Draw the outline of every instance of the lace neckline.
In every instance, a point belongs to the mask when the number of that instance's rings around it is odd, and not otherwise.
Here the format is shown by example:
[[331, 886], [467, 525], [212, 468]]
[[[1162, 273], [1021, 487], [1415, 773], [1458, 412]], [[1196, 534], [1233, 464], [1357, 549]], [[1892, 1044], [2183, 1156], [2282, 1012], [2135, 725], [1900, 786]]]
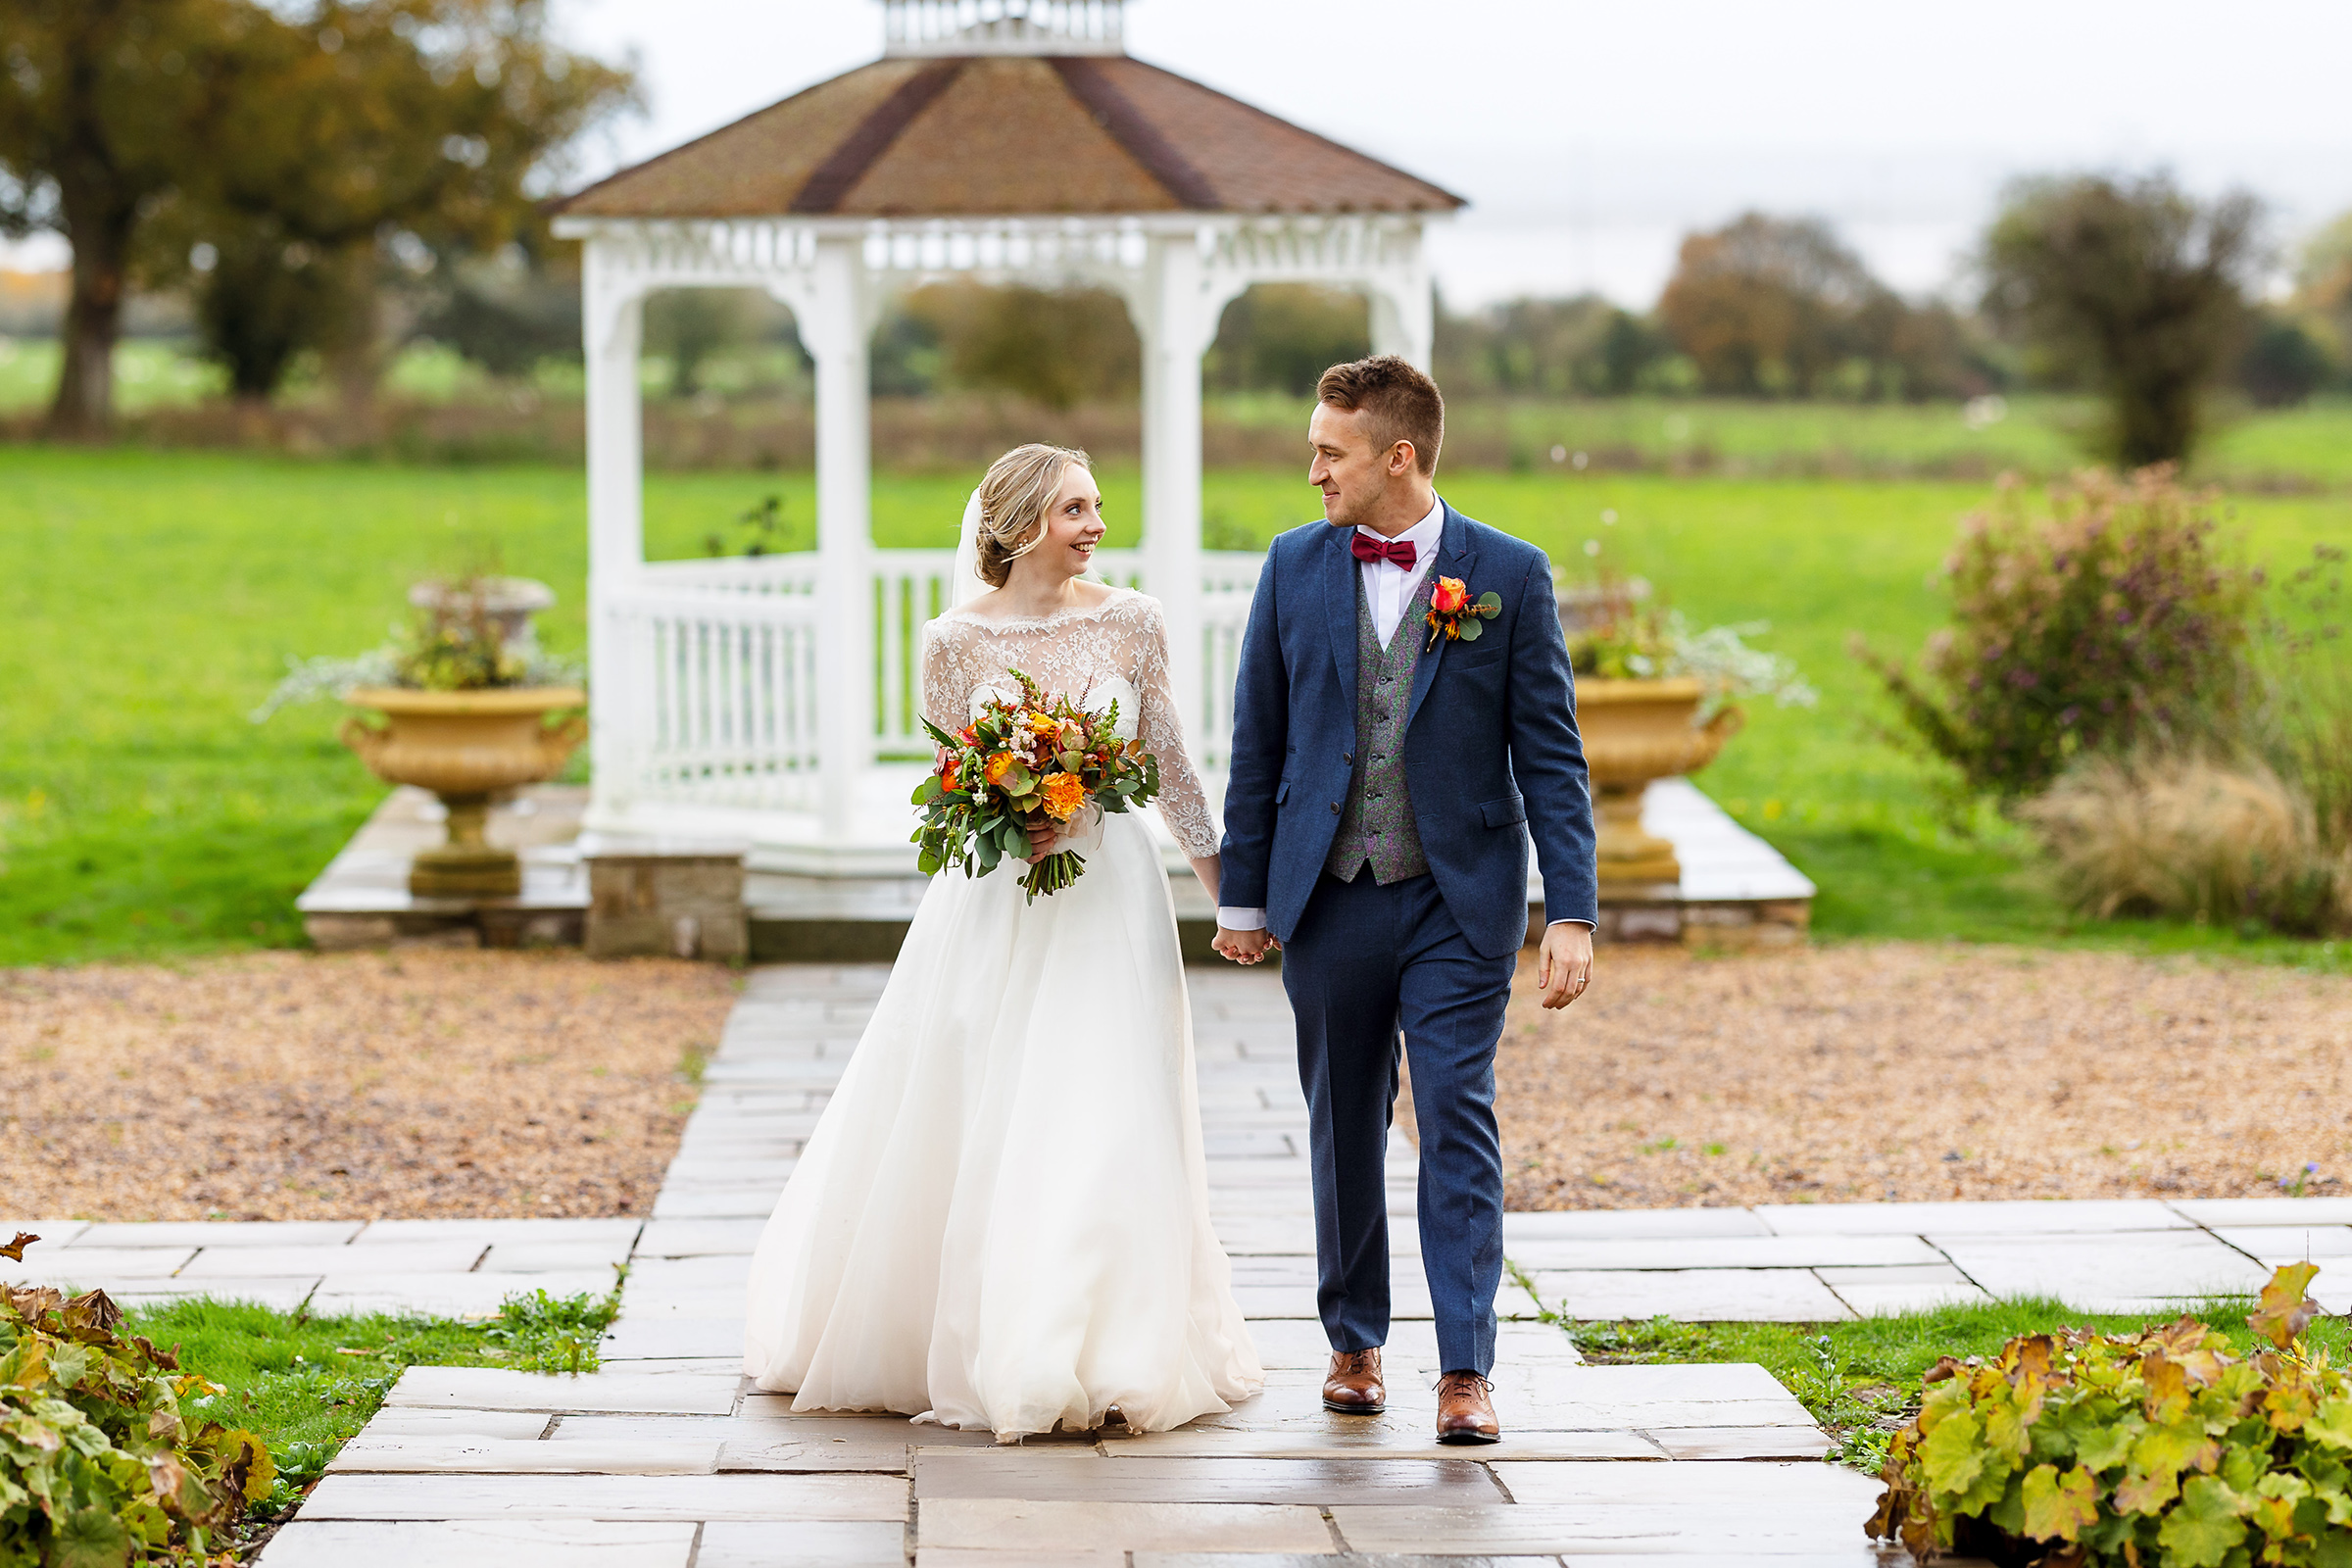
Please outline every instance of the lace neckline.
[[1092, 607], [1081, 606], [1059, 611], [1045, 616], [1015, 616], [1000, 618], [984, 616], [965, 607], [955, 607], [943, 612], [936, 619], [943, 621], [956, 620], [993, 632], [1035, 630], [1076, 619], [1088, 618], [1099, 615], [1139, 595], [1135, 590], [1106, 585], [1109, 589], [1108, 597]]

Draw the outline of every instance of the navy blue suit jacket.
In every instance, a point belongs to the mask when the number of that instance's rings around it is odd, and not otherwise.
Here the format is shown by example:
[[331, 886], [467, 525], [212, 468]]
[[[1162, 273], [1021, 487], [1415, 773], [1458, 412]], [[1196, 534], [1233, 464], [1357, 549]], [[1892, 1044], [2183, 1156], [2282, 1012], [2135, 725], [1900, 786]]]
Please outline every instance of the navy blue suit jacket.
[[[1547, 559], [1538, 548], [1446, 507], [1434, 576], [1459, 577], [1473, 599], [1495, 592], [1503, 606], [1475, 642], [1446, 641], [1419, 657], [1407, 712], [1404, 765], [1419, 838], [1441, 895], [1475, 951], [1492, 958], [1525, 943], [1527, 845], [1532, 832], [1549, 920], [1597, 920], [1595, 839], [1586, 764], [1575, 718], [1573, 680]], [[1275, 538], [1255, 588], [1239, 664], [1218, 903], [1227, 907], [1265, 907], [1273, 936], [1289, 941], [1324, 869], [1350, 783], [1355, 743], [1358, 565], [1349, 547], [1353, 529], [1317, 521]], [[1408, 621], [1395, 635], [1429, 638], [1427, 625]]]

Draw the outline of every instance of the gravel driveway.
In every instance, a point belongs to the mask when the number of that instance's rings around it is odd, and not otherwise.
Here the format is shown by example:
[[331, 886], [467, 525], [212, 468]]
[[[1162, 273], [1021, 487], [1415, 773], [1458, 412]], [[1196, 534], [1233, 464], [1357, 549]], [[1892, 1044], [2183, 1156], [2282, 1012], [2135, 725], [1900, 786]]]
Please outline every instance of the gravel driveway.
[[11, 1216], [159, 1220], [633, 1214], [649, 1209], [697, 1091], [681, 1064], [714, 1048], [738, 984], [724, 968], [664, 960], [593, 962], [573, 954], [406, 950], [394, 955], [263, 953], [166, 966], [0, 970], [0, 1203]]
[[1510, 1208], [1552, 1209], [1840, 1200], [2278, 1195], [2282, 1190], [2340, 1194], [2352, 1169], [2352, 1103], [2345, 1099], [2346, 1054], [2352, 1054], [2352, 977], [2094, 953], [1887, 944], [1697, 959], [1671, 949], [1602, 948], [1592, 991], [1563, 1013], [1545, 1014], [1530, 1001], [1532, 965], [1524, 965], [1497, 1065]]

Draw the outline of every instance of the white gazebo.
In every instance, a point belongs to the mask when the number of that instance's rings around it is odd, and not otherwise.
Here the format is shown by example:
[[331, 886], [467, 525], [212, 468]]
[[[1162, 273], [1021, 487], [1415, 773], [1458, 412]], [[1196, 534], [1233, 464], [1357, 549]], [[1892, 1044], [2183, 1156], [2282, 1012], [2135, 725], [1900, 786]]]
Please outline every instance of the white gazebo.
[[[887, 0], [885, 56], [601, 182], [563, 203], [556, 232], [584, 242], [594, 788], [589, 826], [610, 833], [743, 839], [753, 869], [827, 877], [908, 872], [906, 794], [913, 760], [929, 756], [916, 713], [914, 654], [921, 623], [942, 610], [952, 552], [875, 549], [869, 537], [869, 338], [888, 292], [945, 276], [1108, 287], [1126, 299], [1144, 348], [1143, 541], [1139, 551], [1102, 553], [1102, 571], [1163, 600], [1174, 639], [1178, 690], [1196, 755], [1215, 776], [1229, 736], [1233, 662], [1260, 558], [1200, 549], [1200, 365], [1226, 304], [1257, 281], [1317, 281], [1366, 294], [1374, 348], [1428, 365], [1434, 311], [1422, 230], [1463, 204], [1444, 190], [1124, 53], [1122, 0]], [[792, 308], [816, 373], [817, 549], [754, 559], [648, 563], [643, 556], [639, 369], [642, 302], [655, 290], [699, 286], [760, 287]]]

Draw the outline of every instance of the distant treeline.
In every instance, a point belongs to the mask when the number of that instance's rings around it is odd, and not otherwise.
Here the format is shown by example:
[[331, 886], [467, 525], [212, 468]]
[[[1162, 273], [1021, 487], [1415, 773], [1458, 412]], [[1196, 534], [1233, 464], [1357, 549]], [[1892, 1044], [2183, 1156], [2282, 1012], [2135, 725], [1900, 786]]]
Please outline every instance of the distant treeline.
[[[0, 233], [61, 233], [75, 258], [56, 330], [64, 352], [45, 429], [54, 436], [102, 436], [114, 426], [113, 350], [121, 335], [177, 319], [249, 414], [300, 384], [323, 384], [354, 411], [375, 401], [397, 349], [426, 339], [512, 382], [579, 354], [578, 254], [551, 236], [541, 196], [569, 179], [583, 136], [636, 100], [630, 68], [568, 49], [549, 25], [546, 0], [344, 0], [311, 7], [267, 0], [10, 0], [0, 60]], [[2074, 174], [2017, 181], [1977, 246], [1967, 297], [1910, 299], [1885, 284], [1824, 220], [1755, 213], [1686, 238], [1662, 295], [1642, 311], [1582, 294], [1439, 312], [1435, 368], [1454, 394], [1495, 398], [1657, 394], [1893, 402], [1966, 398], [2014, 387], [2092, 392], [2109, 414], [2093, 445], [2132, 465], [2187, 455], [2215, 392], [2230, 388], [2274, 407], [2352, 383], [2352, 215], [2304, 245], [2291, 297], [2274, 299], [2263, 211], [2249, 195], [2194, 199], [2164, 175]], [[1109, 293], [942, 283], [894, 301], [873, 340], [877, 395], [1011, 394], [1052, 411], [1131, 404], [1138, 395], [1140, 348], [1123, 304]], [[773, 301], [746, 292], [683, 291], [650, 302], [646, 340], [677, 397], [765, 396], [807, 382], [793, 322]], [[1365, 302], [1347, 292], [1297, 285], [1256, 287], [1228, 307], [1204, 371], [1214, 390], [1303, 395], [1323, 367], [1369, 350]], [[26, 302], [10, 296], [0, 314], [21, 322]], [[139, 298], [177, 304], [125, 312]]]

